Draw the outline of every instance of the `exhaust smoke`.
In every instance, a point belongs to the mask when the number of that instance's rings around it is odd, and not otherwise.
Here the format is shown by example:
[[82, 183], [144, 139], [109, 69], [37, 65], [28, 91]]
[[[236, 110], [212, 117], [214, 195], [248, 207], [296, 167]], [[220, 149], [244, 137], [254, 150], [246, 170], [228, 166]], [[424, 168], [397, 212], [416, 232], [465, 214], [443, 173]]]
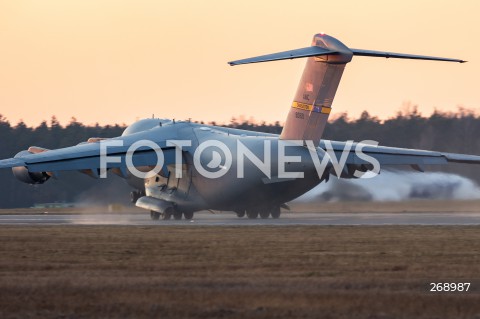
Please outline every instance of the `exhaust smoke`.
[[424, 173], [416, 172], [410, 172], [395, 170], [382, 171], [382, 173], [374, 178], [368, 179], [354, 179], [346, 180], [332, 177], [327, 183], [322, 183], [310, 191], [295, 200], [300, 202], [323, 201], [400, 201], [416, 199], [450, 199], [465, 200], [480, 199], [480, 187], [472, 180], [456, 174], [437, 172], [428, 172]]

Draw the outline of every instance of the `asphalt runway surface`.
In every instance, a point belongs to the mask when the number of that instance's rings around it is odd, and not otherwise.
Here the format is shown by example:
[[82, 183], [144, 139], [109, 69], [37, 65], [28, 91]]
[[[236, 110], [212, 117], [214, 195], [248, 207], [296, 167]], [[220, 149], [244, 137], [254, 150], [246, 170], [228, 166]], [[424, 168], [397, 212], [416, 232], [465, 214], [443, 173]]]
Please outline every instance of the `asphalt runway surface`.
[[207, 226], [241, 226], [264, 225], [282, 226], [291, 225], [317, 225], [321, 226], [336, 225], [463, 225], [480, 225], [480, 213], [466, 212], [459, 213], [445, 212], [397, 213], [306, 213], [284, 212], [279, 219], [258, 219], [239, 218], [233, 213], [226, 212], [214, 214], [207, 212], [196, 213], [193, 220], [151, 220], [148, 212], [140, 212], [129, 213], [123, 212], [118, 214], [110, 213], [92, 213], [84, 214], [80, 213], [62, 214], [57, 213], [0, 215], [0, 225], [113, 225], [168, 226], [192, 225]]

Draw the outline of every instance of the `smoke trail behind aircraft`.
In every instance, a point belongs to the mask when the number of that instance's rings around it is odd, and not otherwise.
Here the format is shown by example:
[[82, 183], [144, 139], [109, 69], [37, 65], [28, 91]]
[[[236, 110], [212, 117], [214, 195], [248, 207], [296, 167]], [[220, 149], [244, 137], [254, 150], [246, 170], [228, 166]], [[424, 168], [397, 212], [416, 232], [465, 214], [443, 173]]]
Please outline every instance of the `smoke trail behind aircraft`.
[[416, 172], [395, 171], [384, 171], [379, 175], [374, 178], [368, 179], [364, 179], [340, 180], [332, 177], [329, 182], [321, 184], [296, 200], [302, 202], [319, 200], [324, 201], [399, 201], [414, 199], [456, 199], [461, 200], [476, 199], [480, 199], [480, 187], [473, 181], [465, 177], [454, 174], [438, 172], [428, 172], [424, 173]]

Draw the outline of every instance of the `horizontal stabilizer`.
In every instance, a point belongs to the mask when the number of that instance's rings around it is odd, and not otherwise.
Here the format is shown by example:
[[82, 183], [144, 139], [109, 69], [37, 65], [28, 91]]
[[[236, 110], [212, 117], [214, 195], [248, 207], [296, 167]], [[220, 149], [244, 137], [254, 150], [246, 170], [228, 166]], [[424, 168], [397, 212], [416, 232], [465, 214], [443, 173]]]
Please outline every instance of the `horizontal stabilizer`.
[[439, 57], [428, 56], [408, 54], [390, 52], [378, 51], [369, 50], [355, 49], [350, 49], [353, 53], [354, 56], [380, 57], [390, 58], [411, 59], [425, 60], [440, 61], [454, 62], [463, 63], [468, 62], [463, 60]]
[[472, 164], [480, 164], [480, 156], [472, 155], [461, 154], [449, 153], [442, 153], [449, 162], [459, 163]]
[[239, 60], [228, 62], [231, 66], [243, 64], [255, 63], [273, 61], [279, 60], [294, 59], [308, 57], [319, 56], [333, 54], [337, 54], [338, 52], [315, 46], [298, 49], [281, 52], [272, 54], [265, 55]]

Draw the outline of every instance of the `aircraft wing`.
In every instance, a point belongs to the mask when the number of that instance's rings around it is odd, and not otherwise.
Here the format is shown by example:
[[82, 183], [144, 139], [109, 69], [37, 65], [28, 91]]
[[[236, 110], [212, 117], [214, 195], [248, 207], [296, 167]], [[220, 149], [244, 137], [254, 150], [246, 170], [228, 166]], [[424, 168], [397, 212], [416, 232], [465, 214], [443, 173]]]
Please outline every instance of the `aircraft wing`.
[[[90, 171], [92, 176], [98, 177], [100, 166], [101, 148], [101, 143], [106, 143], [105, 153], [110, 159], [115, 156], [119, 159], [118, 162], [107, 162], [106, 169], [116, 168], [120, 169], [121, 175], [126, 176], [126, 155], [129, 148], [135, 140], [128, 138], [124, 138], [120, 137], [101, 142], [89, 143], [82, 143], [75, 146], [52, 150], [48, 150], [39, 153], [22, 155], [12, 158], [0, 160], [0, 168], [5, 168], [23, 166], [27, 167], [30, 172], [50, 172], [54, 173], [60, 171]], [[155, 166], [157, 163], [157, 155], [155, 149], [146, 146], [142, 146], [135, 150], [132, 156], [132, 162], [134, 167], [147, 166]], [[166, 146], [165, 140], [155, 142], [162, 151], [165, 160], [164, 168], [167, 163], [174, 163], [175, 148], [171, 146]]]
[[[5, 168], [23, 166], [27, 167], [30, 172], [49, 172], [90, 170], [93, 176], [97, 176], [100, 168], [101, 143], [113, 143], [120, 141], [124, 144], [120, 146], [111, 145], [106, 148], [106, 153], [109, 158], [115, 156], [119, 157], [119, 162], [107, 162], [106, 168], [118, 168], [122, 173], [126, 172], [126, 163], [125, 159], [128, 149], [137, 139], [120, 137], [112, 139], [106, 142], [84, 143], [79, 145], [6, 159], [0, 161], [0, 168]], [[369, 164], [366, 160], [359, 157], [355, 151], [360, 144], [363, 153], [378, 160], [381, 165], [410, 165], [416, 169], [421, 169], [423, 165], [434, 165], [454, 163], [480, 164], [480, 156], [400, 148], [380, 146], [375, 146], [353, 143], [349, 148], [346, 142], [322, 140], [319, 147], [325, 150], [330, 147], [335, 152], [336, 158], [340, 159], [344, 151], [348, 152], [346, 164], [356, 165]], [[157, 164], [157, 155], [154, 149], [142, 145], [136, 150], [132, 157], [134, 166], [153, 166]], [[165, 139], [158, 141], [154, 141], [162, 151], [165, 159], [164, 166], [174, 162], [175, 146], [166, 146]]]
[[25, 166], [25, 162], [23, 160], [15, 158], [10, 158], [8, 159], [0, 160], [0, 168], [8, 168], [20, 166]]
[[340, 159], [343, 151], [347, 149], [348, 153], [346, 164], [351, 164], [355, 165], [368, 164], [368, 162], [360, 158], [355, 151], [358, 145], [364, 146], [361, 149], [363, 153], [378, 160], [381, 165], [410, 165], [420, 170], [423, 165], [434, 165], [454, 163], [480, 164], [480, 156], [429, 151], [421, 150], [369, 145], [354, 143], [349, 148], [346, 142], [329, 141], [321, 140], [320, 147], [325, 150], [330, 147], [335, 153], [337, 159]]

